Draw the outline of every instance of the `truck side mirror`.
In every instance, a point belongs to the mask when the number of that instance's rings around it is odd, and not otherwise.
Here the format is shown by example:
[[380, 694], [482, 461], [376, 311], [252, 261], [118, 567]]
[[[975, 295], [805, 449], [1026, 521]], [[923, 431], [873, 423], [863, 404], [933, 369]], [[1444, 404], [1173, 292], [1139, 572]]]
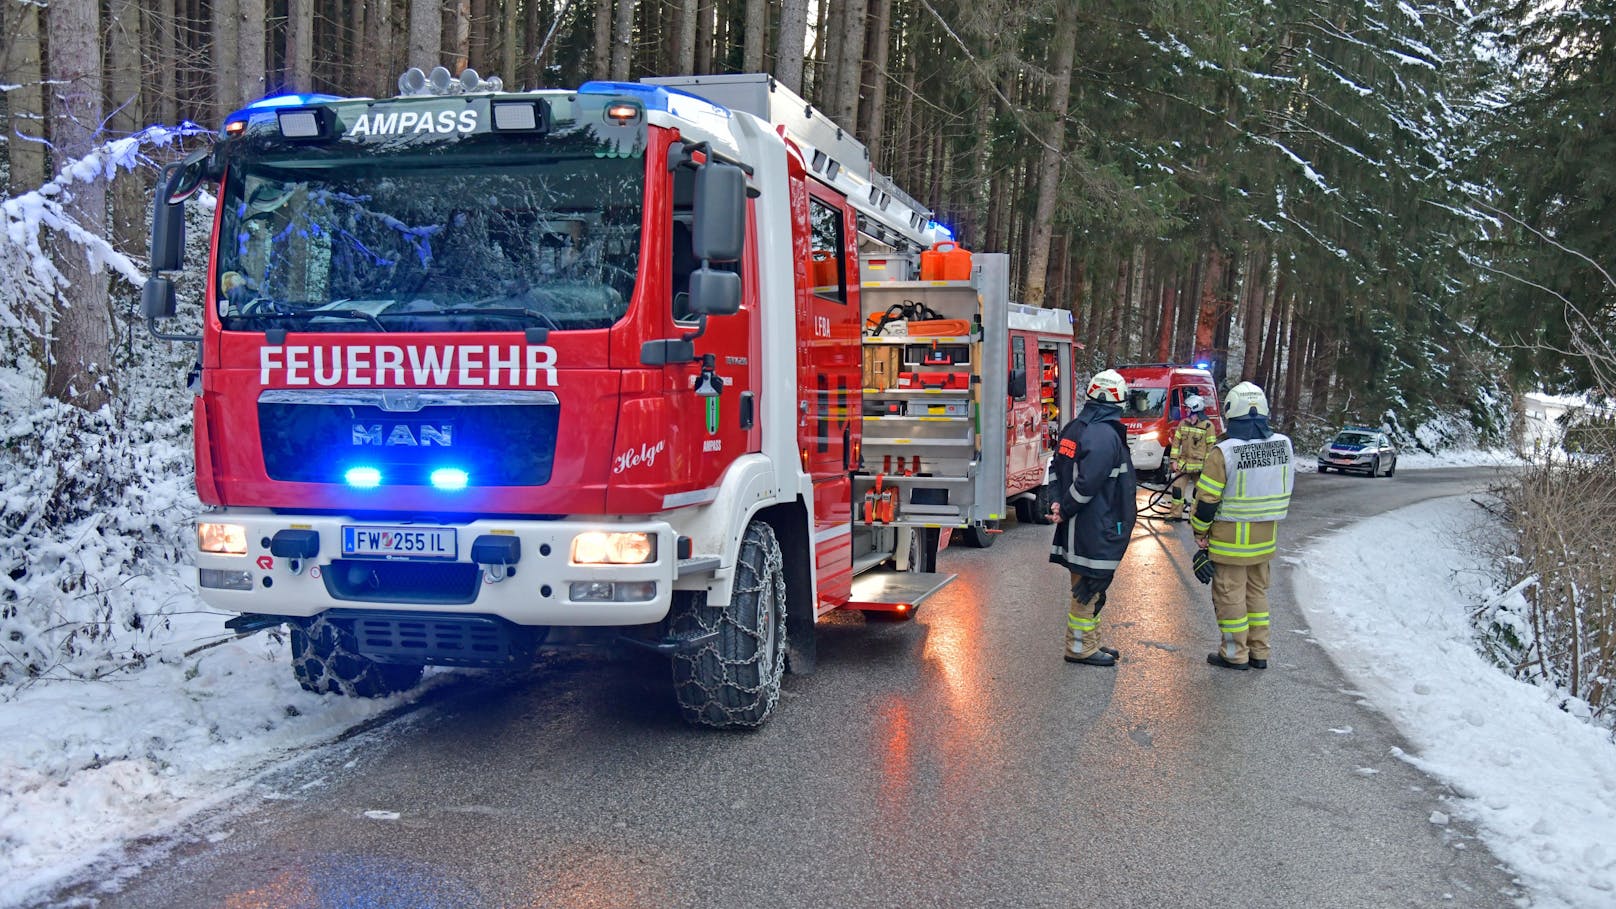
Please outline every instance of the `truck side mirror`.
[[1012, 369], [1009, 374], [1008, 387], [1008, 394], [1015, 399], [1024, 399], [1027, 392], [1027, 377], [1025, 369]]
[[739, 273], [712, 269], [704, 266], [692, 272], [690, 279], [689, 312], [700, 316], [713, 315], [729, 315], [738, 311], [742, 297], [742, 283]]
[[176, 310], [176, 291], [174, 283], [170, 278], [155, 275], [148, 278], [142, 290], [142, 314], [148, 320], [164, 319], [174, 317]]
[[184, 251], [184, 202], [197, 191], [209, 172], [212, 149], [205, 149], [194, 153], [182, 161], [163, 168], [159, 181], [159, 189], [154, 204], [150, 252], [152, 272], [177, 271], [183, 267]]
[[740, 259], [743, 250], [746, 213], [746, 176], [740, 167], [708, 159], [696, 172], [692, 248], [695, 259], [719, 262], [732, 262]]

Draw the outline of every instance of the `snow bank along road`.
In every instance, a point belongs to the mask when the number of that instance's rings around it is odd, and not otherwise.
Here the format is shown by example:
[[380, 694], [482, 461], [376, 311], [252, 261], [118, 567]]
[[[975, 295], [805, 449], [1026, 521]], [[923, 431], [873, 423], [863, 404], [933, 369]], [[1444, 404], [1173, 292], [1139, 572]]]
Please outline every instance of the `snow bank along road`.
[[[49, 901], [93, 900], [103, 907], [256, 906], [1165, 906], [1207, 903], [1257, 907], [1515, 906], [1525, 895], [1461, 819], [1433, 825], [1432, 812], [1450, 812], [1445, 789], [1395, 754], [1414, 748], [1369, 706], [1310, 636], [1281, 569], [1274, 588], [1274, 661], [1267, 672], [1230, 673], [1205, 665], [1215, 632], [1207, 592], [1186, 571], [1190, 546], [1184, 526], [1142, 523], [1104, 615], [1109, 640], [1126, 658], [1116, 670], [1069, 666], [1059, 659], [1067, 579], [1046, 561], [1048, 528], [1011, 526], [990, 551], [949, 550], [941, 561], [960, 578], [921, 609], [915, 624], [866, 626], [855, 616], [823, 629], [820, 672], [789, 679], [779, 714], [757, 734], [718, 735], [681, 726], [666, 691], [664, 663], [586, 655], [557, 656], [520, 678], [467, 674], [438, 689], [408, 718], [356, 736], [257, 780], [240, 803], [132, 856], [145, 870], [107, 868]], [[1309, 537], [1403, 504], [1483, 488], [1488, 472], [1429, 470], [1376, 480], [1334, 475], [1301, 477], [1282, 556], [1300, 557]]]

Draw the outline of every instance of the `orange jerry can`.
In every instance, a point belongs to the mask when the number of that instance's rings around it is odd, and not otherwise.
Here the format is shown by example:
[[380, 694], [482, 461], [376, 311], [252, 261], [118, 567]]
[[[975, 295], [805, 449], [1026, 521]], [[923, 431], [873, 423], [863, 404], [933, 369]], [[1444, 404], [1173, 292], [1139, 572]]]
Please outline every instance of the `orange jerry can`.
[[838, 293], [840, 286], [839, 261], [833, 252], [828, 250], [816, 249], [811, 252], [809, 264], [810, 287], [822, 293]]
[[952, 241], [942, 241], [933, 245], [931, 249], [923, 251], [920, 255], [920, 279], [924, 281], [968, 281], [971, 276], [971, 253]]

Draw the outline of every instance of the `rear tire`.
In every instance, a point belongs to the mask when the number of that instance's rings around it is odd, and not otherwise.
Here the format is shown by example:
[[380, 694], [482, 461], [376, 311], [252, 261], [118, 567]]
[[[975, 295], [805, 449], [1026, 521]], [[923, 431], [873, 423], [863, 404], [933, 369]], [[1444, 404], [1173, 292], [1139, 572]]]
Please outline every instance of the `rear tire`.
[[1049, 483], [1033, 489], [1033, 498], [1017, 498], [1015, 505], [1015, 519], [1026, 524], [1050, 524], [1049, 513], [1049, 506], [1054, 504], [1054, 499], [1049, 491]]
[[963, 529], [962, 534], [963, 542], [970, 547], [980, 549], [990, 548], [994, 543], [996, 535], [988, 532], [989, 528], [985, 525], [974, 525], [968, 528]]
[[689, 723], [719, 728], [758, 727], [767, 721], [778, 700], [785, 666], [786, 642], [786, 590], [782, 554], [772, 526], [755, 520], [746, 529], [740, 549], [729, 607], [708, 606], [705, 593], [687, 592], [677, 598], [671, 631], [682, 636], [717, 630], [720, 636], [694, 651], [673, 656], [674, 691], [684, 719]]
[[355, 636], [351, 627], [321, 614], [309, 620], [293, 623], [291, 629], [291, 650], [294, 674], [303, 689], [317, 694], [338, 694], [350, 697], [373, 698], [384, 697], [413, 688], [420, 680], [424, 667], [419, 665], [381, 663], [359, 655]]

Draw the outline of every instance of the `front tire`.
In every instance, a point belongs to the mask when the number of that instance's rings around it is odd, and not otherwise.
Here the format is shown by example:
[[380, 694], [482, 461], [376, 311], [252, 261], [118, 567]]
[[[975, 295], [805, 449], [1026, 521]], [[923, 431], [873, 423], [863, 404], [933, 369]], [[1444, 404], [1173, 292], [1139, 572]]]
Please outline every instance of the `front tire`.
[[720, 636], [692, 652], [676, 654], [672, 662], [675, 693], [684, 720], [693, 724], [721, 728], [757, 727], [766, 722], [778, 700], [786, 655], [786, 591], [782, 553], [771, 525], [754, 520], [743, 535], [729, 607], [708, 606], [705, 592], [680, 593], [672, 625], [673, 634], [684, 636], [717, 630]]
[[1385, 475], [1388, 479], [1394, 477], [1397, 463], [1394, 455], [1392, 462]]
[[351, 626], [320, 614], [309, 620], [292, 623], [290, 640], [294, 674], [303, 689], [317, 694], [338, 694], [350, 697], [379, 698], [407, 690], [419, 683], [424, 666], [378, 662], [358, 654], [357, 640]]
[[1372, 460], [1367, 476], [1370, 478], [1378, 477], [1380, 473], [1380, 462], [1378, 456]]

